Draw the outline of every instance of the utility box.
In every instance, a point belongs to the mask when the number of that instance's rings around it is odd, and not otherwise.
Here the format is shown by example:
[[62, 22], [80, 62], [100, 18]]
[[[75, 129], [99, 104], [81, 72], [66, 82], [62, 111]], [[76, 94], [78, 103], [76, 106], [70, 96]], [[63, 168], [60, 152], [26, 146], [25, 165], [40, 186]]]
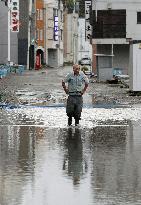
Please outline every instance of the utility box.
[[111, 80], [113, 77], [113, 57], [114, 55], [97, 54], [96, 54], [95, 53], [96, 58], [97, 72], [97, 77], [98, 81], [102, 81], [104, 82], [108, 80]]
[[141, 39], [139, 42], [139, 40], [137, 41], [131, 41], [130, 46], [130, 50], [129, 67], [129, 74], [130, 78], [129, 85], [129, 89], [132, 91], [141, 91]]

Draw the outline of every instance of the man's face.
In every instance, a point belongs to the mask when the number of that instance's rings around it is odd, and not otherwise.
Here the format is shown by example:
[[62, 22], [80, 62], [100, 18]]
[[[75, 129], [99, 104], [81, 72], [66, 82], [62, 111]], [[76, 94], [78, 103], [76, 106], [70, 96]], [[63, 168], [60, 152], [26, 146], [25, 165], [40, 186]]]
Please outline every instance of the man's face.
[[78, 75], [80, 70], [80, 67], [78, 65], [74, 65], [73, 68], [74, 74]]

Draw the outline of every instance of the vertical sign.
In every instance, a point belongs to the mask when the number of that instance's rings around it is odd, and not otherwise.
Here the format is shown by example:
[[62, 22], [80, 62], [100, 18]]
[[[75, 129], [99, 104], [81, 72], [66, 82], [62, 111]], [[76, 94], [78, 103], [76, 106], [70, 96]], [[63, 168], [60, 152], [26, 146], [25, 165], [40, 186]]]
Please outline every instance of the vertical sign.
[[90, 24], [90, 11], [91, 1], [85, 1], [85, 37], [86, 41], [89, 41], [90, 42], [92, 31], [92, 26]]
[[54, 16], [54, 40], [57, 41], [58, 41], [58, 16]]
[[11, 0], [11, 31], [14, 32], [19, 32], [19, 0]]
[[97, 8], [96, 3], [97, 5], [97, 0], [93, 0], [93, 5], [94, 9], [92, 10], [96, 10], [95, 11], [96, 23], [97, 21]]

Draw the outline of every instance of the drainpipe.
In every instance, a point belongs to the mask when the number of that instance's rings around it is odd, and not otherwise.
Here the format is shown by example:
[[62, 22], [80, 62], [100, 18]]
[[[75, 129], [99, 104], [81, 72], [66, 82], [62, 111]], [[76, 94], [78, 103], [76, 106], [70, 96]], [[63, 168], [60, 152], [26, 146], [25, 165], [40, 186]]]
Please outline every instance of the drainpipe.
[[111, 48], [112, 60], [112, 69], [113, 67], [113, 45], [112, 43]]
[[32, 6], [32, 0], [29, 0], [29, 5], [28, 10], [29, 8], [28, 13], [28, 19], [29, 17], [28, 26], [28, 42], [27, 55], [27, 70], [31, 69], [29, 67], [29, 59], [30, 61], [29, 56], [29, 52], [31, 41], [31, 20]]

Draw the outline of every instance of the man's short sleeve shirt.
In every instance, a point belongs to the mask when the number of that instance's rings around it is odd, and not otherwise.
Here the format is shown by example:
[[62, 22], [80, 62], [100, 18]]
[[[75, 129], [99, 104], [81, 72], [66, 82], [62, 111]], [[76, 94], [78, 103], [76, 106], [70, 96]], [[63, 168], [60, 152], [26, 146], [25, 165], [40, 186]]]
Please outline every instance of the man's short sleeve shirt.
[[83, 90], [84, 86], [84, 85], [89, 83], [89, 81], [86, 75], [82, 72], [79, 73], [79, 75], [74, 75], [73, 71], [72, 73], [67, 74], [67, 75], [64, 80], [65, 83], [68, 83], [68, 88], [69, 92], [81, 92]]

